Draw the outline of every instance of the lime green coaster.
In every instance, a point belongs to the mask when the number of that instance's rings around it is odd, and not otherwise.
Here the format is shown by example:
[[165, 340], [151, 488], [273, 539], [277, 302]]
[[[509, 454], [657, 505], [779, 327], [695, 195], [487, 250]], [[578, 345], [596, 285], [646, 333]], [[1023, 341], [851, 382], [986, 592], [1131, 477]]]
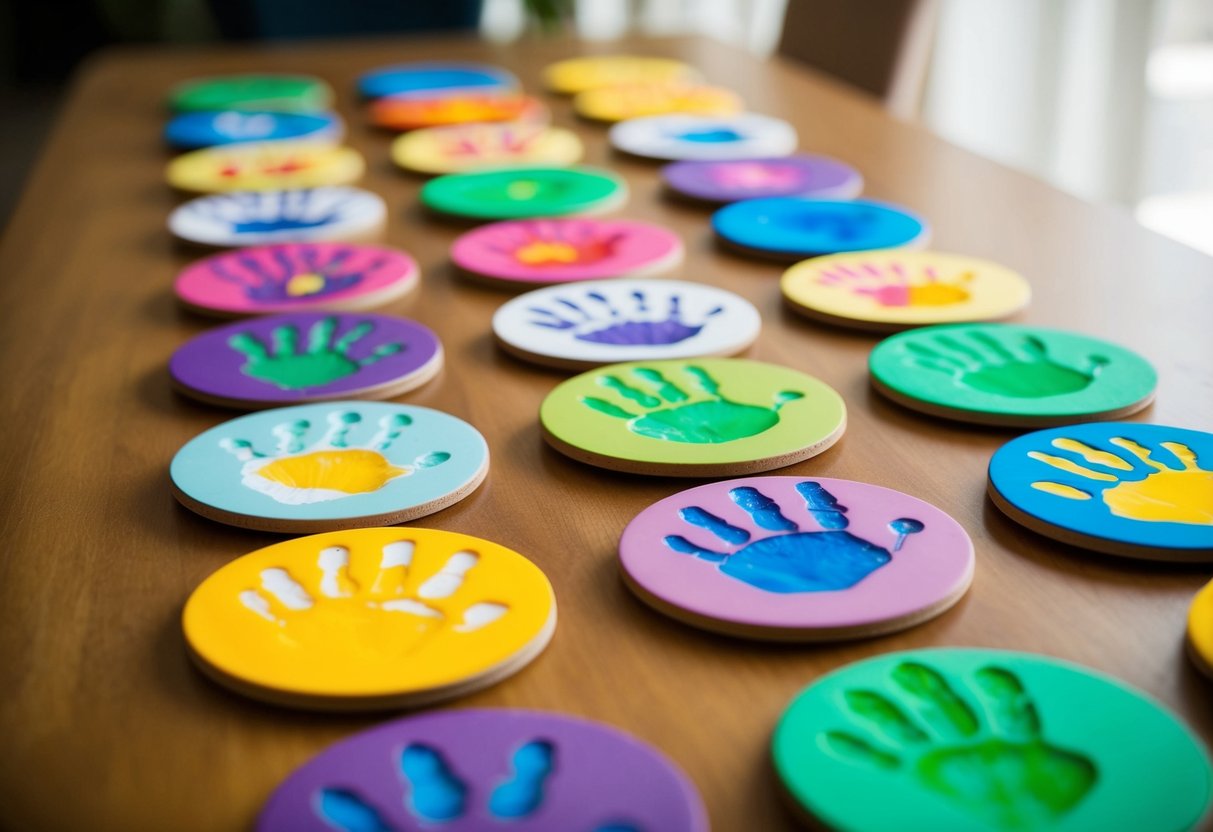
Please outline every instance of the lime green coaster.
[[478, 219], [516, 219], [606, 212], [622, 204], [627, 199], [627, 185], [621, 178], [605, 170], [590, 168], [523, 167], [441, 176], [430, 181], [422, 188], [421, 199], [424, 205], [436, 212]]
[[250, 75], [220, 76], [196, 79], [182, 83], [169, 92], [169, 107], [175, 111], [230, 111], [317, 112], [327, 110], [332, 106], [334, 98], [332, 90], [322, 79], [304, 75]]
[[588, 464], [633, 473], [672, 476], [707, 476], [754, 473], [786, 466], [822, 453], [841, 437], [846, 423], [846, 406], [837, 392], [820, 380], [788, 368], [748, 359], [660, 360], [609, 365], [574, 377], [556, 387], [542, 403], [540, 418], [546, 441], [561, 453]]
[[794, 699], [775, 730], [772, 751], [777, 775], [796, 809], [830, 829], [869, 832], [892, 830], [969, 831], [1048, 830], [1063, 832], [1126, 830], [1177, 832], [1195, 827], [1209, 805], [1213, 775], [1206, 752], [1185, 726], [1159, 705], [1115, 679], [1076, 666], [1030, 654], [974, 649], [933, 649], [890, 654], [852, 664], [819, 679]]

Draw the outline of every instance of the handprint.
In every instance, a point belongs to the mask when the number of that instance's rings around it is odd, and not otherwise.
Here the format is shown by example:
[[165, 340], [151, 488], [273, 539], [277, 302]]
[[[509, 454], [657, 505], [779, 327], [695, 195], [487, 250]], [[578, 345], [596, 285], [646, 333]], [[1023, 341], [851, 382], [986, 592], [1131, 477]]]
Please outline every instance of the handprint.
[[599, 223], [574, 220], [535, 220], [517, 222], [495, 230], [492, 237], [486, 241], [487, 247], [496, 253], [511, 258], [524, 265], [533, 267], [583, 265], [593, 264], [613, 255], [619, 243], [626, 236], [623, 231], [604, 231]]
[[728, 189], [764, 190], [769, 189], [785, 189], [795, 185], [802, 180], [802, 174], [798, 169], [773, 161], [756, 161], [741, 160], [712, 164], [707, 170], [708, 177], [719, 186]]
[[359, 252], [351, 247], [322, 247], [297, 244], [292, 246], [277, 246], [258, 253], [237, 253], [228, 258], [210, 260], [208, 264], [211, 271], [218, 279], [239, 287], [247, 299], [262, 302], [280, 302], [305, 297], [322, 297], [356, 287], [369, 275], [385, 264], [389, 258], [377, 255], [364, 263], [355, 265], [349, 261], [357, 261]]
[[696, 143], [711, 144], [720, 144], [741, 141], [745, 139], [746, 135], [726, 127], [717, 128], [697, 128], [689, 130], [678, 130], [668, 134], [670, 138]]
[[315, 322], [310, 329], [306, 350], [300, 350], [298, 327], [289, 324], [277, 327], [272, 331], [272, 348], [252, 334], [244, 332], [232, 336], [227, 343], [247, 358], [240, 371], [247, 376], [269, 382], [284, 390], [296, 390], [323, 386], [356, 373], [362, 368], [373, 364], [386, 357], [400, 353], [405, 347], [398, 342], [379, 345], [366, 358], [354, 359], [348, 355], [355, 344], [373, 331], [374, 323], [363, 321], [333, 341], [338, 321], [334, 315]]
[[179, 209], [184, 215], [207, 225], [220, 227], [227, 233], [250, 235], [317, 229], [352, 217], [367, 210], [366, 195], [345, 188], [316, 188], [287, 191], [239, 192], [212, 195], [194, 200]]
[[708, 319], [725, 311], [719, 306], [708, 310], [699, 324], [689, 324], [683, 318], [680, 294], [670, 294], [665, 310], [652, 308], [645, 291], [637, 290], [631, 293], [633, 309], [621, 312], [602, 292], [588, 291], [581, 302], [565, 298], [556, 298], [554, 302], [560, 306], [557, 311], [539, 307], [529, 308], [539, 319], [531, 321], [532, 325], [549, 329], [569, 332], [574, 339], [591, 343], [623, 346], [676, 344], [695, 336], [707, 325]]
[[852, 265], [837, 263], [821, 270], [818, 281], [822, 285], [847, 290], [854, 294], [866, 296], [882, 307], [897, 307], [946, 306], [966, 301], [972, 296], [963, 285], [972, 281], [974, 274], [970, 271], [942, 279], [935, 267], [925, 266], [920, 274], [910, 274], [900, 262], [886, 263], [864, 263]]

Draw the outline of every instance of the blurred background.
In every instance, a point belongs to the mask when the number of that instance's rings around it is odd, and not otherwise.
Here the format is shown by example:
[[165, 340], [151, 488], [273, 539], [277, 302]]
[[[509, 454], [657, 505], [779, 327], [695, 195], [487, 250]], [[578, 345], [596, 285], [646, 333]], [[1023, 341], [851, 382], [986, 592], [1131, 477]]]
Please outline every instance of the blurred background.
[[606, 41], [626, 35], [707, 35], [763, 56], [781, 56], [802, 61], [872, 93], [899, 117], [917, 122], [958, 145], [1041, 178], [1084, 199], [1120, 205], [1153, 229], [1213, 255], [1213, 3], [1208, 0], [679, 0], [349, 0], [64, 0], [54, 3], [10, 2], [0, 10], [0, 115], [0, 227], [6, 222], [74, 69], [89, 54], [114, 43], [194, 43], [435, 32], [475, 32], [494, 41], [550, 33]]

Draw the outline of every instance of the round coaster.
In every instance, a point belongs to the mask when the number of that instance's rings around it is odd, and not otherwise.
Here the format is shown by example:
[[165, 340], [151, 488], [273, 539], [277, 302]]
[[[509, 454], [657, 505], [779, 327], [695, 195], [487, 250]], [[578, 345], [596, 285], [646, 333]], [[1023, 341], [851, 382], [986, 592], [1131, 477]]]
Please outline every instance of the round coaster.
[[623, 84], [645, 84], [694, 81], [698, 79], [698, 72], [688, 65], [676, 60], [644, 56], [620, 55], [604, 55], [569, 59], [550, 64], [544, 71], [544, 84], [551, 91], [567, 94], [575, 94], [586, 90]]
[[219, 254], [194, 262], [180, 273], [173, 288], [180, 302], [191, 310], [221, 317], [238, 317], [300, 311], [357, 311], [377, 307], [405, 295], [420, 283], [417, 262], [405, 252], [385, 247], [334, 243], [295, 243], [242, 249], [238, 251]]
[[388, 129], [402, 131], [422, 128], [474, 123], [487, 123], [511, 121], [546, 122], [549, 115], [546, 107], [536, 98], [514, 91], [503, 89], [485, 88], [481, 90], [442, 94], [433, 96], [421, 94], [385, 97], [374, 101], [368, 106], [368, 116], [372, 124]]
[[663, 168], [661, 174], [666, 187], [678, 195], [703, 202], [722, 204], [748, 199], [778, 197], [797, 197], [844, 200], [859, 196], [863, 187], [863, 178], [855, 168], [829, 157], [801, 154], [782, 158], [676, 162]]
[[626, 201], [628, 189], [623, 179], [611, 172], [595, 168], [520, 167], [516, 168], [441, 176], [426, 183], [421, 190], [421, 200], [427, 208], [440, 213], [476, 219], [511, 219], [597, 213], [613, 210]]
[[888, 654], [851, 664], [818, 679], [792, 701], [775, 730], [771, 748], [776, 772], [795, 810], [827, 829], [866, 832], [905, 829], [957, 832], [1031, 830], [1073, 832], [1117, 829], [1184, 830], [1196, 828], [1210, 801], [1212, 774], [1203, 746], [1177, 718], [1142, 693], [1113, 678], [1040, 655], [976, 649], [929, 649]]
[[869, 200], [815, 200], [795, 198], [748, 199], [728, 205], [712, 214], [712, 227], [721, 241], [743, 253], [783, 260], [793, 260], [833, 253], [924, 245], [930, 236], [926, 221], [903, 208]]
[[344, 133], [344, 125], [339, 116], [332, 113], [303, 113], [247, 112], [228, 110], [187, 112], [175, 116], [166, 126], [164, 132], [166, 143], [180, 149], [193, 149], [238, 143], [306, 139], [312, 141], [338, 142]]
[[312, 141], [273, 141], [210, 147], [183, 154], [170, 162], [166, 169], [166, 178], [170, 186], [184, 192], [213, 193], [235, 191], [271, 191], [344, 185], [357, 181], [366, 169], [361, 155], [350, 147], [335, 147]]
[[207, 331], [189, 341], [174, 353], [168, 365], [176, 390], [205, 402], [225, 406], [257, 408], [346, 398], [387, 399], [406, 393], [432, 379], [442, 367], [443, 353], [438, 337], [427, 327], [406, 319], [381, 315], [298, 312], [254, 318]]
[[510, 677], [540, 654], [555, 631], [556, 609], [552, 588], [543, 572], [525, 557], [494, 542], [454, 532], [412, 528], [369, 528], [296, 538], [243, 555], [209, 576], [189, 597], [182, 617], [189, 654], [207, 676], [243, 695], [280, 705], [327, 710], [346, 710], [414, 707], [464, 695]]
[[494, 167], [525, 166], [570, 166], [581, 159], [583, 152], [582, 142], [572, 131], [537, 124], [517, 123], [499, 124], [466, 124], [417, 130], [398, 137], [391, 146], [391, 157], [400, 168], [430, 174], [456, 173]]
[[509, 709], [463, 709], [410, 717], [377, 726], [329, 747], [290, 775], [271, 796], [256, 823], [256, 832], [329, 832], [340, 830], [418, 830], [438, 826], [451, 832], [488, 832], [495, 829], [523, 832], [592, 831], [597, 832], [708, 832], [708, 820], [702, 802], [690, 780], [660, 752], [624, 732], [597, 722], [544, 712]]
[[1006, 317], [1025, 308], [1030, 298], [1030, 286], [1021, 275], [1003, 266], [977, 258], [931, 251], [893, 250], [832, 255], [809, 259], [790, 268], [781, 279], [781, 290], [788, 307], [814, 320], [871, 331], [895, 331], [923, 325], [992, 320]]
[[1189, 655], [1196, 666], [1205, 674], [1213, 679], [1213, 581], [1204, 587], [1195, 597], [1189, 611], [1187, 630], [1187, 642]]
[[503, 88], [514, 89], [520, 87], [516, 77], [504, 69], [492, 66], [474, 63], [446, 62], [418, 62], [381, 68], [364, 74], [358, 79], [358, 90], [361, 97], [375, 99], [387, 96], [400, 96], [446, 92]]
[[837, 392], [820, 380], [785, 367], [743, 359], [707, 358], [695, 360], [664, 360], [611, 365], [576, 376], [557, 386], [541, 404], [540, 418], [545, 440], [561, 453], [587, 464], [632, 473], [671, 476], [717, 476], [754, 473], [790, 465], [821, 453], [838, 441], [845, 428], [846, 406]]
[[695, 487], [653, 504], [632, 520], [622, 535], [619, 551], [625, 583], [647, 604], [680, 621], [715, 632], [758, 639], [811, 642], [870, 636], [902, 630], [935, 617], [954, 605], [969, 587], [974, 569], [974, 549], [967, 532], [945, 512], [917, 498], [887, 488], [841, 479], [774, 476], [731, 480]]
[[485, 440], [471, 425], [451, 415], [427, 408], [396, 404], [345, 401], [273, 409], [233, 419], [199, 435], [182, 447], [172, 461], [170, 472], [175, 496], [188, 508], [212, 520], [246, 528], [285, 533], [322, 531], [406, 522], [438, 511], [468, 496], [487, 475], [489, 456]]
[[609, 132], [610, 143], [617, 149], [641, 157], [674, 160], [705, 160], [744, 159], [786, 156], [796, 151], [798, 139], [795, 129], [783, 120], [751, 113], [744, 113], [732, 116], [717, 116], [674, 114], [631, 119], [614, 125]]
[[279, 113], [314, 113], [330, 109], [334, 100], [333, 91], [326, 82], [311, 76], [299, 75], [249, 74], [222, 76], [190, 80], [175, 87], [169, 95], [169, 107], [176, 112], [237, 110], [242, 111], [269, 111]]
[[577, 114], [588, 119], [609, 122], [616, 122], [634, 118], [675, 113], [685, 113], [715, 116], [731, 115], [744, 109], [744, 104], [737, 94], [728, 89], [702, 84], [669, 82], [665, 83], [635, 83], [593, 88], [579, 93], [574, 97], [573, 107]]
[[1106, 422], [1080, 424], [1029, 433], [1007, 443], [994, 454], [989, 466], [989, 493], [995, 504], [1011, 518], [1033, 530], [1066, 543], [1116, 555], [1175, 561], [1213, 561], [1213, 434], [1160, 425]]
[[461, 235], [451, 247], [451, 257], [456, 266], [469, 275], [499, 283], [510, 288], [524, 288], [621, 276], [638, 276], [658, 273], [674, 268], [682, 261], [684, 250], [681, 238], [675, 233], [661, 226], [630, 220], [570, 218], [508, 221], [483, 226]]
[[1152, 402], [1158, 378], [1152, 366], [1138, 354], [1106, 341], [1066, 331], [1012, 325], [979, 323], [927, 327], [890, 336], [879, 343], [868, 357], [873, 386], [881, 393], [905, 407], [932, 415], [980, 424], [1016, 427], [1060, 425], [1099, 419], [1113, 419], [1139, 411]]
[[216, 194], [193, 199], [179, 206], [169, 215], [168, 228], [175, 237], [185, 242], [208, 247], [237, 247], [286, 243], [368, 239], [379, 235], [386, 222], [386, 205], [378, 195], [361, 189], [341, 186], [297, 190]]

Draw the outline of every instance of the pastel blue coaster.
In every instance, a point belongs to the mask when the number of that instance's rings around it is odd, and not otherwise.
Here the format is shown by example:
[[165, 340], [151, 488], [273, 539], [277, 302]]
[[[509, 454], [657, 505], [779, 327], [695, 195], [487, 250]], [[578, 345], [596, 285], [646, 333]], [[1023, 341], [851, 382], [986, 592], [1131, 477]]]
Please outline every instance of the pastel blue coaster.
[[165, 141], [177, 149], [192, 149], [246, 142], [298, 139], [338, 139], [344, 130], [341, 119], [334, 113], [301, 113], [218, 111], [197, 111], [178, 114], [167, 123], [164, 133]]
[[832, 253], [900, 247], [925, 242], [929, 235], [927, 222], [904, 208], [870, 200], [819, 200], [780, 197], [739, 201], [720, 209], [712, 217], [713, 228], [717, 235], [730, 244], [759, 253], [796, 259]]
[[358, 91], [364, 98], [377, 98], [396, 95], [416, 95], [434, 92], [447, 92], [460, 89], [517, 88], [519, 84], [516, 77], [504, 69], [482, 64], [449, 62], [419, 62], [381, 68], [364, 74], [358, 79]]

